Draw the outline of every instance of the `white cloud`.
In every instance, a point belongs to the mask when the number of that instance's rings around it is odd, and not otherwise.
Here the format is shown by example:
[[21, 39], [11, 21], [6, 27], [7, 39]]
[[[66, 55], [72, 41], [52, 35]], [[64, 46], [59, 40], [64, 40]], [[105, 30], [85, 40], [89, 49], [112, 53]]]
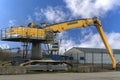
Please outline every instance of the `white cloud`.
[[27, 17], [27, 22], [32, 22], [33, 20], [31, 16], [29, 14]]
[[34, 12], [35, 18], [37, 21], [40, 21], [42, 17], [42, 15], [41, 11], [36, 11]]
[[10, 48], [8, 44], [1, 44], [0, 47], [2, 49], [9, 49]]
[[57, 22], [64, 21], [64, 20], [66, 16], [65, 14], [60, 7], [54, 7], [56, 8], [50, 7], [45, 8], [47, 9], [41, 9], [41, 11], [42, 13], [49, 22]]
[[[97, 48], [95, 47], [100, 48], [104, 48], [105, 47], [101, 39], [101, 38], [98, 33], [94, 34], [88, 36], [90, 37], [85, 38], [86, 36], [81, 40], [81, 44], [78, 46], [83, 47], [90, 47]], [[111, 48], [115, 48], [119, 49], [120, 45], [120, 33], [110, 32], [112, 33], [106, 33], [107, 39], [111, 47]]]
[[56, 36], [57, 41], [58, 40], [61, 40], [61, 42], [59, 46], [60, 46], [60, 51], [58, 52], [63, 53], [64, 53], [66, 49], [67, 50], [71, 48], [75, 45], [73, 41], [68, 39], [68, 37], [69, 37], [67, 32], [65, 31], [61, 33], [58, 33]]
[[[50, 23], [56, 23], [65, 21], [66, 19], [71, 20], [72, 17], [70, 17], [70, 13], [66, 10], [66, 11], [63, 10], [63, 6], [59, 6], [53, 7], [49, 6], [45, 8], [37, 8], [39, 7], [35, 8], [35, 10], [34, 15], [36, 20], [38, 21], [43, 20], [41, 21], [46, 21]], [[68, 19], [68, 17], [69, 17], [69, 18]]]
[[[40, 19], [43, 18], [49, 22], [62, 22], [66, 20], [67, 19], [83, 18], [89, 18], [97, 16], [95, 17], [101, 17], [106, 15], [106, 13], [112, 10], [114, 10], [118, 7], [120, 6], [120, 0], [103, 0], [105, 1], [101, 0], [64, 0], [65, 4], [65, 6], [58, 6], [54, 7], [48, 6], [47, 8], [43, 8], [41, 9], [37, 7], [36, 9], [35, 7], [35, 11], [34, 14], [37, 21], [38, 21], [42, 20]], [[64, 8], [65, 10], [65, 11], [63, 10]]]
[[[37, 8], [39, 7], [35, 8], [35, 10], [34, 15], [36, 20], [39, 21], [43, 19], [41, 18], [43, 18], [50, 22], [58, 22], [65, 21], [67, 19], [73, 19], [81, 17], [82, 18], [89, 18], [97, 16], [95, 17], [101, 17], [107, 15], [105, 14], [112, 10], [114, 10], [119, 7], [120, 7], [120, 0], [103, 0], [105, 1], [101, 0], [62, 0], [65, 2], [65, 6], [59, 6], [53, 7], [49, 6], [46, 8]], [[30, 19], [30, 16], [29, 17]]]
[[109, 42], [111, 46], [111, 48], [116, 48], [120, 49], [120, 33], [117, 33], [113, 32], [111, 33], [107, 33], [107, 37]]
[[76, 44], [71, 40], [65, 40], [63, 39], [60, 46], [60, 54], [63, 54], [65, 51], [66, 49], [66, 51], [73, 47], [77, 45], [78, 44]]
[[16, 20], [12, 19], [14, 20], [9, 20], [8, 22], [8, 26], [15, 26], [15, 24]]
[[97, 17], [104, 16], [108, 11], [113, 10], [119, 6], [120, 6], [120, 0], [64, 0], [66, 4], [66, 7], [70, 10], [73, 17], [80, 17], [85, 18], [97, 16]]
[[80, 32], [82, 36], [92, 33], [92, 31], [93, 27], [88, 27], [90, 28], [86, 27], [88, 28], [81, 28]]

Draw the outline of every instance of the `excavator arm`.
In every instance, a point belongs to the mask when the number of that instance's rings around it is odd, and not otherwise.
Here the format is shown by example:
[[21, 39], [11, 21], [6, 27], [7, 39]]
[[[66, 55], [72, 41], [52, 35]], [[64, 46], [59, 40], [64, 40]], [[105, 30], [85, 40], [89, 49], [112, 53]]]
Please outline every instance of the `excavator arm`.
[[47, 30], [52, 29], [54, 33], [55, 32], [61, 33], [60, 32], [74, 28], [78, 28], [90, 26], [95, 26], [96, 27], [98, 31], [105, 46], [107, 51], [108, 52], [110, 57], [112, 61], [113, 69], [116, 69], [116, 60], [113, 55], [112, 51], [109, 45], [106, 37], [103, 30], [100, 20], [96, 18], [90, 18], [88, 19], [84, 19], [74, 20], [66, 22], [55, 24], [49, 26], [43, 29]]
[[63, 31], [75, 28], [78, 28], [90, 26], [94, 26], [94, 19], [92, 18], [88, 18], [90, 19], [81, 19], [69, 21], [55, 24], [50, 25], [44, 28], [44, 30], [53, 30], [54, 33], [59, 33]]
[[97, 25], [96, 26], [96, 27], [101, 37], [106, 48], [108, 53], [109, 53], [110, 59], [111, 57], [113, 69], [116, 69], [116, 60], [109, 45], [106, 37], [103, 30], [101, 25], [99, 24]]

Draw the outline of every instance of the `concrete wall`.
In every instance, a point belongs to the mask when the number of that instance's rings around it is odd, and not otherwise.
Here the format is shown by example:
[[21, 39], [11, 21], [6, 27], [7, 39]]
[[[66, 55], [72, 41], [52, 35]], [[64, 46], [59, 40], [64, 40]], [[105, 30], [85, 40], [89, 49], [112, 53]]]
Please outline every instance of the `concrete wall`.
[[10, 74], [10, 75], [15, 74], [13, 75], [18, 74], [25, 74], [26, 72], [26, 71], [25, 67], [15, 66], [0, 66], [0, 75], [7, 74], [7, 75]]

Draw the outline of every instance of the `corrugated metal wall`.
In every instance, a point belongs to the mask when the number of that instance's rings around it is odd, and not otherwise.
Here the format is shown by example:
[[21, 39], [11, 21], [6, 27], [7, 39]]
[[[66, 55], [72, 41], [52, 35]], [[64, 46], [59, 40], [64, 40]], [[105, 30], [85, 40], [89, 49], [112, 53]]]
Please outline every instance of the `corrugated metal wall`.
[[[77, 63], [92, 64], [112, 64], [112, 63], [111, 59], [109, 55], [105, 50], [106, 49], [94, 49], [92, 48], [91, 50], [89, 49], [90, 50], [84, 49], [84, 51], [83, 51], [79, 49], [79, 51], [77, 50], [78, 51], [74, 51], [77, 49], [73, 48], [69, 50], [65, 53], [66, 56], [73, 57], [73, 60], [72, 61], [68, 59], [67, 61], [71, 61], [73, 63]], [[118, 63], [119, 61], [120, 63], [120, 51], [119, 49], [116, 53], [116, 50], [113, 50], [114, 55]]]

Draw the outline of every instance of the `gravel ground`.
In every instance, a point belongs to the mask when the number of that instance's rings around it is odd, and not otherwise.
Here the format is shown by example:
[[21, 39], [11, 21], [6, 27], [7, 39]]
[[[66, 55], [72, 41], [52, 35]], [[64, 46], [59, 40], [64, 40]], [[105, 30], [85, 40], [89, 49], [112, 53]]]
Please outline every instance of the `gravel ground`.
[[36, 74], [32, 74], [18, 75], [0, 75], [0, 80], [120, 80], [120, 72], [98, 72], [96, 73], [46, 73]]

